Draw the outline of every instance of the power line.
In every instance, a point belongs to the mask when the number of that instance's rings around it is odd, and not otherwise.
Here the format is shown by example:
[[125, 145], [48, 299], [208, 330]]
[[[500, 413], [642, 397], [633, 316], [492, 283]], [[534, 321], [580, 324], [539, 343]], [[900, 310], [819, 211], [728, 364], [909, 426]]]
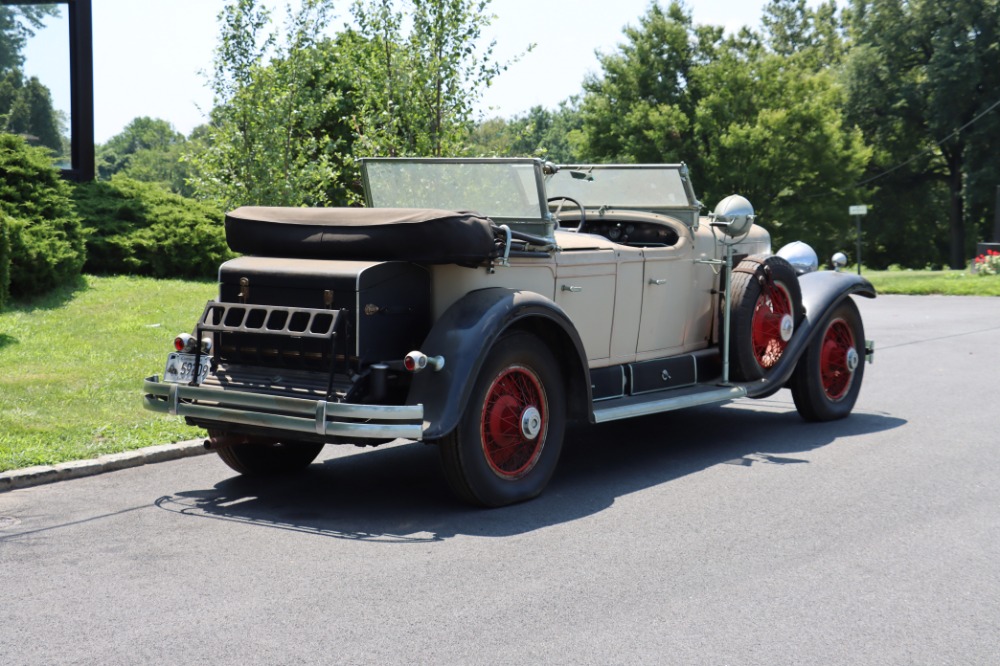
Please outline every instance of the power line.
[[855, 184], [856, 187], [861, 187], [892, 173], [910, 164], [931, 151], [959, 134], [964, 130], [978, 121], [991, 112], [1000, 105], [1000, 100], [998, 100], [967, 123], [954, 131], [947, 136], [905, 161], [883, 172]]

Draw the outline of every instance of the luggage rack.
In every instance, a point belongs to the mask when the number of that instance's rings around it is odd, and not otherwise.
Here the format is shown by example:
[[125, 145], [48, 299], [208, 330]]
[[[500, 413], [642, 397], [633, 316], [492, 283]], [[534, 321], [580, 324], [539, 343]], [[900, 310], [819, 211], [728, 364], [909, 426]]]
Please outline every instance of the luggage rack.
[[343, 311], [294, 307], [235, 303], [225, 303], [217, 301], [208, 301], [197, 328], [206, 332], [258, 333], [303, 338], [331, 339], [336, 336], [336, 330]]

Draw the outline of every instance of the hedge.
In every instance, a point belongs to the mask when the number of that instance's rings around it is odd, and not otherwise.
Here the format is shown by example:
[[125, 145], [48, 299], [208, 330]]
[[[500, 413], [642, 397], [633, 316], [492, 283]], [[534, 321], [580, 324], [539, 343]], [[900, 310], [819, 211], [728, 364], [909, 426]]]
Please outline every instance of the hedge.
[[0, 311], [4, 308], [9, 297], [10, 267], [11, 263], [9, 235], [9, 225], [6, 216], [0, 212]]
[[78, 278], [85, 260], [84, 232], [76, 215], [71, 197], [72, 189], [52, 163], [51, 154], [47, 149], [29, 146], [21, 137], [8, 134], [0, 134], [0, 212], [9, 216], [7, 227], [10, 254], [9, 291], [11, 297], [18, 298], [44, 293], [58, 286], [71, 283]]
[[222, 211], [207, 203], [181, 197], [156, 184], [137, 181], [117, 174], [109, 181], [98, 181], [76, 185], [74, 195], [76, 207], [88, 232], [86, 272], [97, 274], [134, 274], [165, 278], [214, 278], [220, 262], [235, 256], [226, 245]]

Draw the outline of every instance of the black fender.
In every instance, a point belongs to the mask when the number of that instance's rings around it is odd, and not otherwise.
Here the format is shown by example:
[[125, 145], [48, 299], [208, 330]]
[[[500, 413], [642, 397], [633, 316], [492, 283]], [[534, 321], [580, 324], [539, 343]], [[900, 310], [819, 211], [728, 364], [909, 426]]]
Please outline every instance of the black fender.
[[419, 350], [429, 356], [444, 356], [444, 367], [438, 372], [429, 367], [413, 376], [406, 404], [424, 404], [424, 440], [434, 440], [449, 434], [458, 424], [486, 355], [499, 337], [509, 330], [524, 330], [534, 333], [547, 343], [560, 364], [567, 389], [567, 412], [573, 418], [590, 418], [592, 397], [587, 358], [578, 333], [567, 315], [554, 301], [534, 292], [497, 288], [488, 288], [469, 293], [450, 306], [436, 322]]
[[812, 340], [826, 328], [833, 310], [839, 303], [853, 295], [876, 298], [876, 290], [867, 279], [852, 273], [828, 271], [819, 271], [799, 276], [803, 307], [805, 314], [777, 363], [765, 379], [741, 384], [747, 388], [749, 397], [766, 397], [776, 392], [790, 379], [800, 358]]

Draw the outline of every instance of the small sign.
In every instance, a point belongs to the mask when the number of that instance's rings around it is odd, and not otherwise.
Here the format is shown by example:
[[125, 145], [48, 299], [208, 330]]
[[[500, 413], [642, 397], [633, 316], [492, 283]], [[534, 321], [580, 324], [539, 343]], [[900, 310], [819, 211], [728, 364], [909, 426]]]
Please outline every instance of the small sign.
[[853, 216], [863, 216], [867, 214], [867, 205], [853, 205], [849, 207], [849, 214]]

